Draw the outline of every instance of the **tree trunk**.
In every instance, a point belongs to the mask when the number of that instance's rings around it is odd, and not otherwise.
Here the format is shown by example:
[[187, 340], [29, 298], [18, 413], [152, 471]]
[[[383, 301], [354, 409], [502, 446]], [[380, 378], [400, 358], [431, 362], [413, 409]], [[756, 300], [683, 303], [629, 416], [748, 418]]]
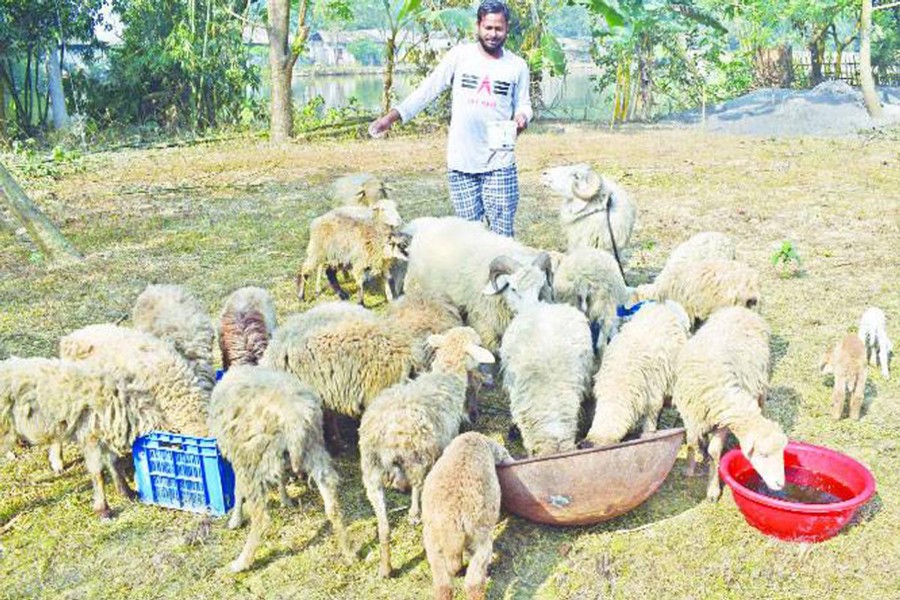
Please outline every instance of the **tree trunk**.
[[761, 88], [774, 87], [787, 88], [791, 86], [793, 76], [792, 49], [790, 45], [784, 45], [773, 48], [758, 48], [754, 51], [753, 60], [753, 88]]
[[383, 80], [382, 114], [387, 114], [391, 107], [391, 94], [393, 83], [393, 77], [396, 55], [396, 38], [398, 34], [397, 30], [393, 29], [386, 41], [385, 52], [385, 66]]
[[28, 232], [30, 238], [38, 247], [43, 255], [50, 260], [66, 260], [80, 259], [81, 255], [28, 197], [2, 163], [0, 163], [0, 192], [12, 214]]
[[58, 49], [52, 47], [48, 53], [47, 71], [48, 75], [50, 100], [52, 111], [52, 118], [54, 129], [59, 130], [67, 129], [69, 125], [69, 119], [66, 108], [63, 87], [61, 68]]
[[810, 87], [814, 87], [823, 82], [822, 65], [822, 57], [820, 53], [820, 40], [818, 37], [810, 43], [808, 47], [810, 54]]
[[878, 118], [882, 116], [882, 108], [877, 96], [872, 72], [871, 57], [871, 37], [872, 11], [872, 0], [862, 0], [862, 5], [860, 25], [860, 83], [866, 108], [871, 117]]
[[271, 103], [270, 140], [278, 142], [290, 139], [293, 127], [292, 116], [292, 97], [291, 80], [293, 64], [289, 39], [290, 0], [271, 0], [268, 4], [269, 63], [271, 74]]

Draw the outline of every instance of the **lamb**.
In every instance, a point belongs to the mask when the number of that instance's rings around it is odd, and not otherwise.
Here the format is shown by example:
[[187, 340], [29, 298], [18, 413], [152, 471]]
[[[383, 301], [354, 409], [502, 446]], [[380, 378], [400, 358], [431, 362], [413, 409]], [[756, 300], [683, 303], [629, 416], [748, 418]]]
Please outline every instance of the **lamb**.
[[684, 261], [695, 262], [710, 260], [735, 260], [736, 256], [735, 244], [728, 236], [719, 232], [708, 231], [695, 234], [674, 249], [670, 255], [662, 271]]
[[553, 285], [557, 301], [568, 303], [582, 311], [592, 323], [597, 322], [600, 332], [597, 345], [601, 352], [607, 340], [614, 336], [618, 328], [617, 308], [629, 301], [631, 293], [622, 277], [614, 257], [605, 251], [588, 248], [582, 248], [573, 251], [561, 259], [558, 268], [554, 269]]
[[[385, 296], [389, 301], [394, 299], [390, 283], [390, 271], [393, 263], [398, 260], [406, 260], [409, 237], [396, 229], [396, 225], [385, 222], [377, 216], [382, 213], [375, 212], [373, 217], [357, 214], [353, 207], [341, 207], [333, 210], [315, 219], [310, 223], [309, 240], [305, 258], [297, 278], [297, 294], [301, 301], [305, 299], [306, 282], [311, 273], [324, 267], [331, 287], [342, 300], [349, 297], [337, 282], [336, 268], [348, 268], [357, 285], [360, 305], [364, 305], [363, 283], [368, 275], [382, 275], [384, 282]], [[378, 205], [385, 205], [391, 201], [381, 201]], [[363, 213], [370, 209], [362, 208]]]
[[[522, 262], [533, 262], [541, 252], [528, 247], [512, 239], [488, 231], [481, 224], [453, 217], [416, 219], [415, 230], [409, 250], [409, 261], [405, 284], [408, 293], [418, 293], [446, 300], [459, 309], [467, 324], [475, 329], [486, 347], [495, 352], [499, 347], [501, 338], [513, 315], [507, 304], [501, 298], [482, 294], [492, 260], [501, 255], [510, 256]], [[553, 299], [553, 282], [549, 259], [539, 263], [544, 275], [540, 288], [540, 296], [548, 301]]]
[[636, 207], [622, 188], [610, 179], [599, 175], [587, 164], [555, 167], [544, 171], [541, 178], [541, 183], [566, 199], [560, 209], [560, 221], [566, 235], [568, 252], [580, 248], [593, 248], [607, 250], [618, 256], [620, 251], [628, 246], [636, 219]]
[[449, 600], [453, 597], [451, 579], [461, 569], [465, 553], [470, 551], [471, 557], [466, 571], [465, 584], [468, 598], [484, 598], [488, 567], [493, 549], [491, 532], [499, 519], [501, 503], [501, 492], [495, 466], [512, 460], [505, 447], [476, 432], [469, 432], [456, 437], [444, 451], [426, 478], [422, 498], [423, 541], [432, 573], [435, 600]]
[[825, 352], [820, 362], [820, 369], [823, 374], [834, 374], [834, 380], [832, 398], [832, 417], [837, 420], [842, 417], [846, 391], [850, 393], [850, 417], [859, 421], [864, 398], [864, 393], [867, 376], [867, 366], [866, 349], [862, 341], [856, 335], [847, 334], [839, 343]]
[[222, 358], [223, 370], [227, 370], [233, 365], [247, 364], [252, 365], [258, 364], [276, 327], [276, 316], [274, 302], [268, 291], [257, 287], [243, 287], [232, 293], [226, 301], [220, 316], [217, 335]]
[[135, 328], [173, 342], [176, 348], [186, 359], [196, 374], [201, 386], [209, 392], [215, 383], [215, 372], [213, 365], [214, 326], [202, 303], [183, 287], [175, 285], [149, 285], [138, 297], [132, 312], [132, 320]]
[[206, 436], [208, 432], [207, 424], [209, 393], [202, 385], [188, 363], [171, 342], [164, 341], [150, 334], [110, 324], [99, 324], [88, 326], [70, 333], [59, 340], [59, 353], [61, 358], [76, 361], [90, 361], [109, 371], [132, 376], [139, 383], [147, 388], [166, 416], [171, 431], [196, 436]]
[[241, 554], [229, 565], [233, 572], [244, 571], [252, 565], [255, 552], [270, 523], [265, 497], [272, 487], [280, 486], [288, 472], [296, 474], [307, 473], [316, 483], [339, 546], [348, 563], [353, 560], [338, 498], [338, 476], [324, 445], [321, 400], [310, 388], [289, 374], [261, 367], [237, 366], [227, 372], [212, 393], [210, 412], [210, 428], [224, 457], [230, 462], [234, 470], [236, 485], [236, 501], [229, 527], [240, 527], [242, 506], [246, 500], [251, 520], [251, 528]]
[[[783, 452], [788, 440], [777, 423], [765, 418], [761, 412], [767, 391], [770, 365], [769, 327], [759, 315], [743, 307], [730, 307], [717, 310], [682, 349], [677, 362], [673, 401], [684, 421], [689, 452], [686, 474], [693, 475], [695, 466], [695, 453], [705, 445], [712, 460], [707, 489], [707, 500], [716, 501], [722, 492], [718, 474], [718, 464], [729, 429], [737, 437], [743, 453], [768, 486], [774, 490], [782, 490], [785, 480]], [[709, 437], [708, 446], [703, 442]]]
[[111, 515], [104, 488], [103, 468], [108, 470], [118, 491], [130, 499], [134, 496], [118, 466], [118, 460], [130, 454], [135, 438], [158, 429], [167, 429], [165, 416], [149, 391], [129, 377], [104, 371], [96, 365], [57, 359], [35, 358], [11, 358], [0, 362], [0, 457], [19, 439], [35, 445], [58, 444], [68, 441], [76, 443], [83, 452], [86, 468], [92, 479], [94, 513], [107, 520]]
[[877, 361], [880, 366], [882, 375], [885, 380], [889, 380], [889, 363], [893, 345], [887, 334], [886, 323], [886, 317], [883, 311], [876, 307], [870, 307], [864, 313], [859, 324], [859, 336], [865, 345], [867, 363], [871, 364], [873, 357], [877, 356]]
[[593, 364], [593, 345], [588, 322], [584, 314], [569, 305], [543, 303], [539, 301], [540, 270], [532, 266], [527, 267], [509, 257], [502, 256], [492, 261], [489, 283], [484, 290], [484, 294], [502, 295], [516, 315], [505, 332], [500, 349], [501, 367], [504, 388], [509, 396], [512, 419], [520, 430], [525, 448], [532, 455], [545, 455], [574, 449], [581, 405], [588, 392]]
[[666, 396], [671, 396], [678, 354], [686, 342], [690, 325], [686, 312], [676, 303], [668, 301], [642, 308], [637, 314], [610, 343], [594, 383], [594, 394], [597, 404], [593, 422], [584, 445], [602, 446], [619, 442], [632, 432], [652, 433], [656, 431], [658, 418]]
[[356, 173], [343, 176], [335, 180], [332, 185], [332, 195], [340, 205], [358, 205], [370, 207], [380, 200], [387, 199], [389, 188], [384, 181], [368, 173]]
[[436, 350], [432, 370], [413, 380], [395, 385], [381, 392], [363, 414], [359, 431], [360, 464], [366, 493], [377, 517], [380, 551], [380, 576], [389, 577], [391, 572], [389, 530], [384, 494], [385, 486], [405, 491], [411, 488], [412, 497], [409, 518], [411, 524], [419, 521], [420, 498], [426, 475], [443, 450], [458, 433], [465, 416], [467, 374], [482, 364], [494, 363], [494, 356], [481, 345], [477, 333], [469, 327], [456, 327], [443, 334], [434, 334], [427, 339]]
[[672, 300], [681, 304], [687, 312], [694, 327], [707, 318], [717, 309], [730, 306], [756, 307], [760, 303], [761, 293], [758, 271], [738, 261], [718, 260], [705, 260], [700, 262], [681, 261], [664, 270], [652, 284], [638, 286], [636, 291], [638, 299]]

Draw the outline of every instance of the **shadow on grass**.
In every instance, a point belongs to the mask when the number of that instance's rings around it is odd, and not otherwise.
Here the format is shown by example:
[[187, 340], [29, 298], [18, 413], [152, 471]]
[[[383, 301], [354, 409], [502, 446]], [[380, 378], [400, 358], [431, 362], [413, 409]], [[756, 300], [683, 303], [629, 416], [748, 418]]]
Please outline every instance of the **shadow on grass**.
[[794, 388], [787, 386], [777, 386], [769, 390], [764, 410], [764, 414], [776, 420], [781, 426], [786, 434], [790, 434], [796, 425], [799, 414], [802, 401], [802, 397]]
[[771, 361], [771, 371], [774, 372], [777, 366], [786, 355], [790, 345], [790, 342], [783, 336], [777, 333], [773, 333], [769, 342]]
[[[642, 504], [625, 514], [610, 520], [595, 525], [575, 527], [557, 527], [536, 524], [513, 515], [508, 515], [505, 527], [494, 543], [495, 554], [499, 555], [492, 564], [491, 570], [492, 574], [488, 598], [530, 598], [535, 596], [541, 586], [555, 571], [558, 564], [565, 559], [574, 542], [583, 534], [597, 534], [611, 532], [625, 532], [646, 527], [678, 516], [705, 502], [706, 484], [707, 480], [705, 475], [689, 478], [683, 476], [685, 459], [678, 459], [661, 487]], [[603, 571], [598, 567], [601, 577]]]

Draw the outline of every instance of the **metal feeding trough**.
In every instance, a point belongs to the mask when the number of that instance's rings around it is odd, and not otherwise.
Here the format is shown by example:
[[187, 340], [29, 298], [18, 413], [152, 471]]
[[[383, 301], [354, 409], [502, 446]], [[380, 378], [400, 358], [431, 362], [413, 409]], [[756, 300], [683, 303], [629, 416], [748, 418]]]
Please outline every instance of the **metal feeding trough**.
[[677, 454], [684, 438], [684, 428], [658, 431], [644, 438], [607, 446], [519, 460], [497, 467], [502, 494], [502, 504], [507, 511], [535, 522], [554, 525], [587, 525], [610, 519], [627, 512], [642, 503], [659, 488], [674, 465]]

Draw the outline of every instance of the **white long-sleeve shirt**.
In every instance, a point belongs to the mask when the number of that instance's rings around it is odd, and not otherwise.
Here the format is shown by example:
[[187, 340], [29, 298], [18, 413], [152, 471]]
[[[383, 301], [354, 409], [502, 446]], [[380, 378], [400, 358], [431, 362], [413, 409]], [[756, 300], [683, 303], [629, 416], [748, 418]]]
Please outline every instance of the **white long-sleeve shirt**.
[[451, 121], [448, 135], [447, 154], [448, 169], [471, 173], [482, 173], [510, 166], [515, 163], [514, 151], [491, 151], [488, 144], [487, 122], [511, 120], [515, 114], [521, 113], [530, 121], [533, 115], [530, 98], [530, 77], [527, 65], [522, 58], [505, 49], [499, 58], [487, 57], [479, 48], [478, 42], [455, 46], [449, 51], [430, 75], [402, 102], [396, 108], [405, 123], [413, 118], [437, 97], [443, 90], [452, 85]]

